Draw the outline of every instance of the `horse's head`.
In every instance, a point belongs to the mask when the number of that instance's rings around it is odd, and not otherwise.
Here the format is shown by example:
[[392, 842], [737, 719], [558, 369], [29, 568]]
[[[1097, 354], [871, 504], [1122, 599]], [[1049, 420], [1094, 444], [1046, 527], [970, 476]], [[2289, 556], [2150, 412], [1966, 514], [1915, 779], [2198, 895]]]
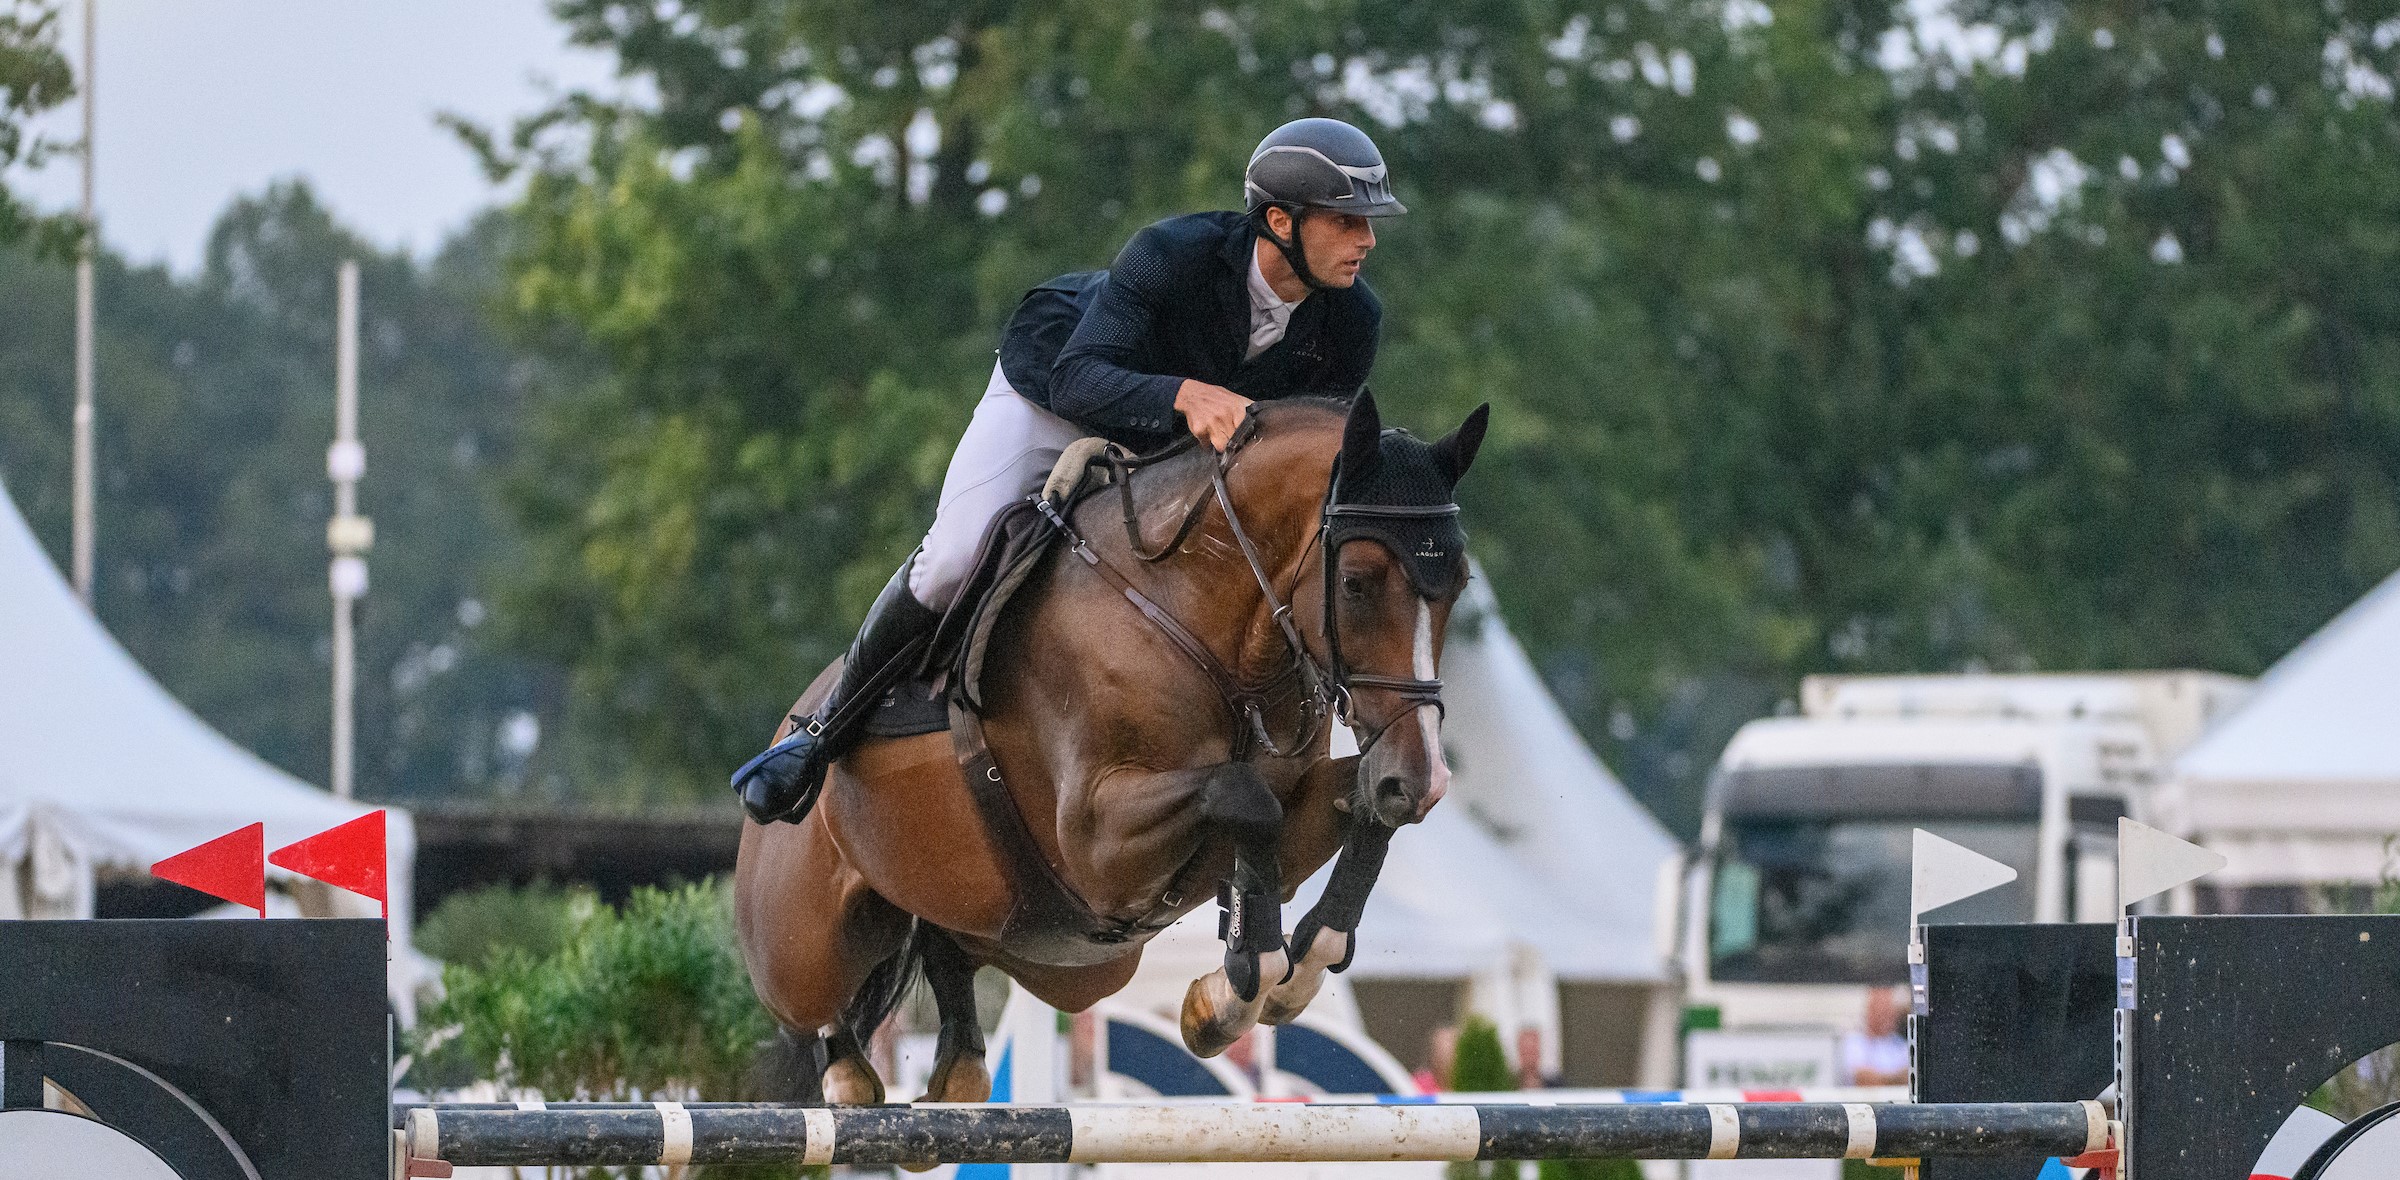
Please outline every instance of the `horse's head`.
[[1477, 407], [1455, 431], [1430, 444], [1401, 429], [1384, 429], [1372, 395], [1361, 392], [1350, 411], [1327, 505], [1325, 544], [1326, 639], [1336, 677], [1348, 689], [1347, 719], [1358, 734], [1363, 754], [1349, 807], [1353, 815], [1394, 827], [1422, 819], [1447, 790], [1449, 771], [1441, 749], [1438, 663], [1447, 617], [1467, 581], [1467, 560], [1453, 490], [1474, 459], [1488, 423], [1488, 406]]

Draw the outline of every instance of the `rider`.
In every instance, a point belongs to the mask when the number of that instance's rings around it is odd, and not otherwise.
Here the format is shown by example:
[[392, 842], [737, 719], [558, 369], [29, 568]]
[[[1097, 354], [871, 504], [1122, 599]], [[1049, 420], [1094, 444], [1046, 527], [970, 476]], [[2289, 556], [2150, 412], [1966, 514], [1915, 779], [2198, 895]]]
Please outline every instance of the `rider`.
[[1280, 126], [1258, 145], [1245, 171], [1246, 213], [1206, 212], [1167, 219], [1135, 233], [1107, 271], [1063, 276], [1030, 292], [1004, 331], [999, 362], [947, 469], [934, 522], [920, 546], [875, 600], [832, 692], [800, 727], [734, 772], [733, 787], [758, 822], [803, 818], [830, 763], [844, 753], [864, 711], [851, 701], [918, 638], [929, 634], [964, 584], [988, 523], [1004, 509], [1038, 491], [1065, 447], [1092, 434], [1143, 452], [1176, 438], [1176, 422], [1215, 450], [1226, 447], [1252, 401], [1300, 395], [1351, 397], [1364, 385], [1374, 360], [1381, 304], [1359, 274], [1376, 238], [1370, 219], [1406, 212], [1391, 193], [1382, 156], [1367, 135], [1343, 121], [1309, 117]]

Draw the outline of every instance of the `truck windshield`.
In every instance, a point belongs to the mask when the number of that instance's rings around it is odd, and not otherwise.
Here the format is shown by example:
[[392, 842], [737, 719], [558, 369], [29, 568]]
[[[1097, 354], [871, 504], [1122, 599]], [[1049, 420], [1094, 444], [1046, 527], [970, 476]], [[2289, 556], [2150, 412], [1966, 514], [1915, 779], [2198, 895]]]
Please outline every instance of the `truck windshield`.
[[1920, 828], [2011, 865], [2020, 875], [2011, 884], [1931, 912], [1926, 920], [1954, 922], [2030, 922], [2038, 823], [2030, 818], [1918, 819], [1914, 818], [1762, 816], [1726, 816], [1720, 830], [1709, 911], [1710, 977], [1727, 982], [1886, 984], [1905, 982], [1912, 829]]

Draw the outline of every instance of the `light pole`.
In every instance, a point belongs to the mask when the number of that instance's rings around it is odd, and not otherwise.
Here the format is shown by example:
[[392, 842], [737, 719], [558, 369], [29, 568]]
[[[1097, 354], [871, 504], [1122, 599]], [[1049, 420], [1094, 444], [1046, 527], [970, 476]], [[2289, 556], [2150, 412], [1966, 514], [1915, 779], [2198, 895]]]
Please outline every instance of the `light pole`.
[[331, 790], [338, 798], [352, 797], [354, 784], [355, 664], [355, 604], [368, 591], [368, 569], [365, 557], [374, 540], [372, 520], [357, 513], [357, 484], [365, 470], [365, 451], [358, 437], [358, 266], [349, 259], [340, 264], [337, 282], [337, 436], [327, 452], [327, 472], [335, 487], [335, 510], [326, 530], [331, 557], [328, 581], [333, 601]]
[[97, 238], [94, 181], [96, 146], [96, 0], [87, 0], [83, 34], [82, 120], [84, 137], [81, 192], [83, 235], [78, 257], [75, 318], [75, 404], [73, 417], [71, 581], [87, 609], [92, 606], [96, 543], [96, 461], [94, 381], [94, 259]]

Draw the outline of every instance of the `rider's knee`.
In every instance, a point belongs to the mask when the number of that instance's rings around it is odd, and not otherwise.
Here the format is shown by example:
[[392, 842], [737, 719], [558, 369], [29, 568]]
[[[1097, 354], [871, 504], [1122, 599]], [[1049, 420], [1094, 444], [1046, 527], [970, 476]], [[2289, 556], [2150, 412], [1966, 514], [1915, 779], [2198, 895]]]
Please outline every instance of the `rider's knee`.
[[956, 598], [970, 571], [973, 554], [957, 555], [935, 545], [929, 535], [926, 545], [914, 557], [908, 575], [909, 592], [921, 605], [938, 612], [947, 610]]

